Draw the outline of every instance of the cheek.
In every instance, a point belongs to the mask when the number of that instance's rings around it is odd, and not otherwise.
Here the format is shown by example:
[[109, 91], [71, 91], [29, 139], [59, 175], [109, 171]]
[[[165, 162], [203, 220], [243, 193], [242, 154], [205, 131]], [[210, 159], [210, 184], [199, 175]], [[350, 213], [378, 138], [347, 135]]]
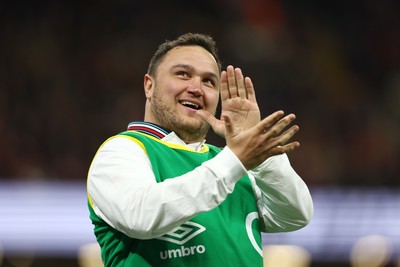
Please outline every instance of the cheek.
[[214, 91], [207, 94], [206, 95], [205, 100], [207, 107], [207, 109], [215, 111], [217, 107], [219, 99], [219, 93], [218, 91]]
[[179, 94], [183, 91], [182, 88], [185, 88], [182, 85], [176, 82], [171, 82], [163, 85], [163, 90], [165, 95], [173, 96], [177, 96]]
[[164, 102], [170, 102], [172, 97], [173, 99], [175, 95], [176, 95], [174, 87], [172, 83], [158, 83], [157, 86], [154, 91], [154, 95], [160, 100]]

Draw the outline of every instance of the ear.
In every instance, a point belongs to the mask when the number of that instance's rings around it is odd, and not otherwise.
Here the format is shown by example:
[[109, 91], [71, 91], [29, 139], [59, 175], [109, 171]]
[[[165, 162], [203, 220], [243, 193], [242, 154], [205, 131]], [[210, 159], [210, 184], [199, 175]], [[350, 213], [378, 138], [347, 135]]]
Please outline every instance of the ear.
[[155, 82], [153, 78], [153, 77], [148, 74], [145, 74], [144, 79], [144, 87], [145, 95], [147, 99], [151, 98], [152, 94], [153, 94]]

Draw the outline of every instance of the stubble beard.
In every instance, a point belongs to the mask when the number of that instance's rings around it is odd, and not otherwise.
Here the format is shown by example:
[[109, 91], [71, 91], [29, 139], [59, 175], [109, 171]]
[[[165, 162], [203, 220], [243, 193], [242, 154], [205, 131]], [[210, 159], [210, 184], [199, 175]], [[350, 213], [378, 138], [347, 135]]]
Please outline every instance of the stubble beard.
[[155, 90], [152, 99], [152, 103], [151, 108], [152, 112], [158, 121], [161, 126], [176, 133], [181, 139], [187, 143], [190, 143], [202, 141], [206, 136], [210, 126], [207, 122], [203, 120], [198, 123], [194, 124], [186, 121], [190, 118], [186, 117], [180, 117], [174, 109], [169, 106], [162, 100], [162, 96], [157, 93], [157, 90]]

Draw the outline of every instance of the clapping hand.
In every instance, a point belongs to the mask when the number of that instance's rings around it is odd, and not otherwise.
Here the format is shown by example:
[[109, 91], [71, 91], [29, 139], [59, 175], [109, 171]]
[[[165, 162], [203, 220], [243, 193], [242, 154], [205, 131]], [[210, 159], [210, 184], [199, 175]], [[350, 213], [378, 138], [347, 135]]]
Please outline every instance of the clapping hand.
[[209, 113], [202, 110], [196, 113], [210, 124], [214, 132], [221, 137], [225, 137], [225, 128], [224, 117], [229, 116], [235, 125], [235, 129], [240, 130], [245, 130], [257, 124], [260, 120], [260, 111], [256, 100], [254, 88], [250, 78], [248, 77], [244, 77], [240, 68], [234, 68], [232, 65], [228, 66], [226, 71], [222, 71], [220, 85], [221, 93], [221, 119], [219, 120]]
[[247, 169], [255, 168], [269, 157], [276, 155], [289, 152], [299, 147], [299, 143], [295, 142], [287, 143], [291, 138], [299, 129], [298, 125], [294, 125], [284, 131], [292, 122], [295, 118], [295, 114], [291, 114], [284, 116], [284, 111], [278, 111], [274, 113], [262, 120], [260, 118], [260, 111], [256, 99], [253, 85], [249, 77], [244, 77], [240, 69], [232, 66], [228, 66], [226, 71], [221, 72], [221, 119], [219, 120], [209, 113], [200, 110], [197, 114], [210, 124], [215, 133], [226, 138], [227, 145], [239, 159]]

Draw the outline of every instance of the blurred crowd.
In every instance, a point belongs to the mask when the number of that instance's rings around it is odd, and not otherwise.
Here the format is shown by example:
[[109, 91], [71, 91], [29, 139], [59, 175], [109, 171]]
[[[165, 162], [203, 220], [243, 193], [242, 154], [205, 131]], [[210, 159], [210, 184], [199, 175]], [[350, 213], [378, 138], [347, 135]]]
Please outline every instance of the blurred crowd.
[[[135, 1], [113, 1], [0, 1], [0, 179], [41, 180], [85, 180], [91, 160], [100, 144], [108, 137], [126, 129], [128, 122], [143, 119], [144, 100], [143, 79], [149, 61], [158, 44], [186, 32], [200, 32], [212, 35], [217, 43], [224, 66], [231, 64], [242, 68], [244, 74], [252, 78], [264, 117], [277, 109], [295, 113], [301, 130], [297, 137], [302, 147], [289, 155], [295, 168], [309, 185], [331, 185], [400, 186], [400, 3], [394, 0], [317, 1], [269, 0]], [[208, 141], [222, 146], [224, 141], [211, 134]]]

